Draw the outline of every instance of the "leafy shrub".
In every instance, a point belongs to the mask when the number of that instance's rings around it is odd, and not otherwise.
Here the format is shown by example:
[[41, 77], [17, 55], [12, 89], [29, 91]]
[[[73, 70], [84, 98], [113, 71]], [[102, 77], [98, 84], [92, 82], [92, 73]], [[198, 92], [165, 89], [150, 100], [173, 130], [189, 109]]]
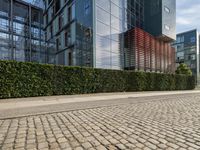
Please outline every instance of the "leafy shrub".
[[176, 75], [177, 74], [189, 75], [192, 76], [192, 72], [191, 69], [185, 64], [183, 63], [179, 65], [176, 71]]
[[125, 71], [110, 70], [89, 68], [74, 67], [70, 67], [51, 65], [45, 65], [34, 63], [29, 63], [10, 61], [0, 61], [0, 98], [25, 97], [43, 96], [60, 95], [84, 94], [89, 93], [112, 92], [121, 92], [144, 91], [150, 91], [173, 90], [191, 90], [195, 88], [195, 79], [193, 76], [168, 74], [150, 73], [143, 72]]

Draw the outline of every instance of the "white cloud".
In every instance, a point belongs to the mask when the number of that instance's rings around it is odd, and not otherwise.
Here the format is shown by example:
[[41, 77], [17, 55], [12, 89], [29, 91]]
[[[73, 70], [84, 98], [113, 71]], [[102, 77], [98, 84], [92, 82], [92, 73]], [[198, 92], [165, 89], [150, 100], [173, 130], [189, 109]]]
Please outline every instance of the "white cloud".
[[181, 17], [177, 18], [177, 19], [176, 23], [177, 21], [177, 25], [189, 25], [190, 23], [190, 21], [185, 18]]
[[198, 1], [192, 0], [194, 1], [188, 0], [177, 0], [177, 30], [178, 32], [182, 32], [188, 30], [196, 28], [199, 28], [200, 30], [200, 17], [199, 13], [200, 9], [200, 1], [196, 2]]

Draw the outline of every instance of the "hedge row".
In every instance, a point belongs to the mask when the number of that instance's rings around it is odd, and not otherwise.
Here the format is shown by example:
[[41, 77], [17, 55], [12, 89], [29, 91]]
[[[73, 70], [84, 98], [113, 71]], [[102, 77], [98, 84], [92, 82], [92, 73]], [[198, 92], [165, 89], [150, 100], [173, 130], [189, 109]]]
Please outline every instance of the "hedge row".
[[150, 91], [173, 90], [190, 90], [195, 88], [195, 78], [191, 76], [168, 74], [148, 73], [142, 72], [124, 71], [108, 70], [87, 68], [75, 67], [69, 67], [50, 65], [44, 65], [33, 63], [27, 63], [11, 61], [0, 61], [0, 98], [25, 97], [43, 96], [58, 95], [62, 95], [83, 94], [88, 93], [111, 92]]

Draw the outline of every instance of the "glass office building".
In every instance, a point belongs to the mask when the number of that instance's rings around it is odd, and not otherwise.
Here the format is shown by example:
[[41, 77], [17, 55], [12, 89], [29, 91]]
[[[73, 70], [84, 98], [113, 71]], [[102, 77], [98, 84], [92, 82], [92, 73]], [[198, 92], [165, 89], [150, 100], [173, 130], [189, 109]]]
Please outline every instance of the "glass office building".
[[47, 34], [48, 52], [48, 62], [53, 63], [65, 65], [88, 66], [90, 67], [112, 69], [123, 69], [124, 65], [124, 33], [130, 29], [136, 26], [143, 28], [144, 26], [144, 0], [83, 0], [79, 1], [67, 0], [62, 0], [56, 1], [50, 0], [46, 1], [45, 8], [45, 21]]
[[44, 14], [46, 35], [47, 49], [47, 63], [53, 63], [61, 65], [66, 65], [70, 66], [72, 65], [93, 67], [93, 13], [92, 15], [93, 1], [91, 0], [83, 0], [79, 1], [67, 0], [62, 0], [56, 1], [50, 0], [45, 2], [45, 10]]
[[199, 56], [199, 34], [197, 30], [196, 29], [194, 30], [188, 31], [183, 33], [177, 34], [177, 39], [172, 45], [175, 47], [176, 51], [176, 60], [177, 64], [184, 63], [188, 65], [191, 69], [193, 73], [197, 78], [199, 81], [199, 66], [200, 68], [199, 63], [200, 65]]
[[44, 30], [42, 30], [43, 26], [43, 13], [42, 9], [39, 8], [29, 4], [20, 0], [1, 0], [0, 3], [0, 59], [3, 60], [29, 61], [36, 62], [45, 63], [46, 57], [45, 41], [45, 37]]
[[96, 28], [95, 32], [96, 36], [95, 39], [96, 43], [94, 60], [95, 58], [95, 64], [94, 64], [97, 68], [120, 69], [124, 68], [124, 47], [125, 49], [124, 40], [124, 36], [127, 31], [135, 27], [136, 26], [142, 28], [143, 28], [144, 24], [144, 1], [142, 0], [138, 1], [134, 0], [130, 1], [131, 0], [97, 0], [94, 6], [95, 8], [95, 20]]
[[[123, 70], [121, 69], [146, 70], [148, 65], [137, 65], [137, 63], [144, 64], [144, 61], [148, 62], [146, 58], [150, 56], [149, 60], [155, 61], [153, 52], [156, 48], [156, 62], [161, 66], [168, 66], [173, 64], [167, 64], [174, 61], [167, 59], [172, 55], [171, 50], [168, 46], [171, 41], [174, 40], [175, 24], [175, 0], [88, 0], [45, 0], [43, 6], [40, 0], [35, 0], [31, 3], [27, 3], [21, 0], [0, 0], [0, 36], [1, 40], [0, 55], [0, 59], [23, 61], [29, 61], [70, 66], [82, 66], [98, 68]], [[155, 38], [158, 46], [155, 48], [151, 46], [152, 50], [148, 50], [151, 54], [147, 55], [144, 44], [142, 50], [139, 50], [140, 46], [139, 42], [145, 41], [149, 37]], [[152, 34], [142, 40], [143, 31]], [[141, 29], [141, 34], [134, 34], [135, 29]], [[150, 20], [157, 18], [154, 22], [158, 26], [154, 26]], [[42, 7], [33, 6], [34, 3], [38, 4]], [[161, 72], [167, 69], [155, 69]]]
[[[85, 66], [89, 67], [111, 69], [135, 69], [135, 63], [134, 57], [136, 52], [127, 45], [127, 33], [136, 27], [141, 29], [147, 31], [154, 36], [159, 37], [159, 40], [169, 44], [174, 39], [175, 29], [175, 0], [156, 0], [156, 3], [143, 0], [47, 0], [45, 3], [45, 12], [44, 12], [46, 36], [47, 48], [47, 63], [53, 63], [61, 65]], [[157, 24], [156, 28], [159, 32], [154, 32], [154, 29], [147, 18], [155, 18], [157, 15], [157, 20], [154, 22]], [[131, 66], [125, 62], [132, 61]], [[156, 8], [155, 12], [151, 11]], [[167, 44], [161, 44], [162, 46]]]

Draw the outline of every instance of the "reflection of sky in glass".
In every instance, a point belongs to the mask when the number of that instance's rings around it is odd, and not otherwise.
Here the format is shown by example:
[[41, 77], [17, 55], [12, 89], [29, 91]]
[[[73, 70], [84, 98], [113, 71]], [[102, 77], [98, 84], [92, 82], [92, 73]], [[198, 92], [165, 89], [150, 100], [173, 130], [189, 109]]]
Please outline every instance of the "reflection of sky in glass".
[[22, 0], [24, 1], [32, 4], [39, 7], [44, 8], [43, 0]]

